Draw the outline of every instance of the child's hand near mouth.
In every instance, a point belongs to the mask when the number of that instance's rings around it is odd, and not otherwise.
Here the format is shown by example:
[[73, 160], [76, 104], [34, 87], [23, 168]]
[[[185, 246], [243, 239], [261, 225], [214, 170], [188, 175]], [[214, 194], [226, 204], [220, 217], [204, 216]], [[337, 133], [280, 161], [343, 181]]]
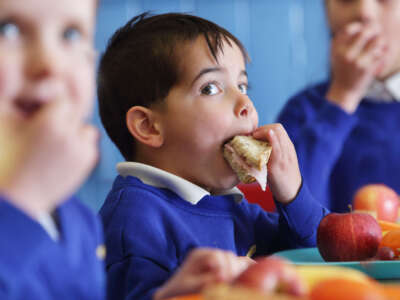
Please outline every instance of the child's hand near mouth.
[[357, 109], [358, 105], [373, 79], [377, 76], [384, 67], [385, 55], [387, 48], [387, 44], [381, 34], [381, 30], [378, 26], [364, 25], [359, 22], [354, 22], [347, 25], [336, 33], [334, 35], [331, 48], [332, 78], [332, 83], [327, 94], [327, 98], [341, 107], [346, 111], [351, 113]]

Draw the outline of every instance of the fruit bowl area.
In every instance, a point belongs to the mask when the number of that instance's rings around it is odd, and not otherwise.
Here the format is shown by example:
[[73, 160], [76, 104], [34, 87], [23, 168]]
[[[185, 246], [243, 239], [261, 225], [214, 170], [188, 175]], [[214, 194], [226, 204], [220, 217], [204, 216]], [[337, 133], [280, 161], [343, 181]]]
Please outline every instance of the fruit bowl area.
[[233, 282], [214, 284], [205, 288], [201, 294], [195, 294], [168, 300], [321, 300], [330, 300], [334, 299], [349, 300], [400, 300], [400, 206], [399, 195], [393, 190], [382, 184], [370, 184], [359, 188], [352, 201], [354, 210], [350, 209], [348, 213], [332, 213], [325, 216], [320, 222], [317, 233], [317, 247], [282, 251], [270, 256], [259, 258], [236, 278]]
[[361, 261], [339, 262], [325, 262], [321, 256], [317, 248], [307, 248], [303, 249], [297, 249], [278, 252], [275, 254], [289, 260], [296, 265], [333, 266], [347, 267], [361, 271], [371, 277], [378, 280], [387, 280], [400, 281], [400, 260], [380, 261]]
[[[357, 270], [335, 265], [295, 265], [282, 256], [274, 256], [264, 258], [258, 263], [251, 266], [246, 270], [232, 283], [219, 283], [206, 287], [201, 293], [172, 298], [167, 300], [282, 300], [330, 300], [334, 299], [347, 300], [400, 300], [400, 285], [393, 285], [383, 284], [373, 279], [366, 274]], [[314, 255], [305, 253], [306, 257], [314, 257]], [[286, 256], [293, 258], [293, 252]], [[287, 253], [281, 252], [283, 256]]]
[[326, 262], [348, 262], [361, 261], [370, 268], [371, 266], [371, 261], [400, 261], [400, 224], [397, 224], [399, 200], [397, 193], [389, 188], [381, 184], [373, 184], [362, 187], [355, 195], [353, 202], [354, 206], [357, 210], [352, 211], [351, 206], [349, 212], [339, 213], [331, 213], [325, 216], [318, 225], [316, 243], [320, 254]]

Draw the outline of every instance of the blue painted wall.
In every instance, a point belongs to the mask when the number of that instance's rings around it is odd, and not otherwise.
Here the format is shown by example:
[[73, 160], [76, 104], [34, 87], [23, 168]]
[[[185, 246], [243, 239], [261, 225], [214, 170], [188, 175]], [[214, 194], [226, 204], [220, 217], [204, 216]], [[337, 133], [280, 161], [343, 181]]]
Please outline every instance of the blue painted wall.
[[[98, 22], [96, 40], [96, 47], [100, 53], [104, 50], [107, 40], [116, 29], [125, 23], [133, 16], [146, 11], [157, 13], [172, 12], [188, 12], [208, 19], [226, 28], [241, 40], [248, 51], [252, 60], [248, 67], [249, 80], [251, 87], [249, 94], [259, 112], [260, 124], [273, 123], [281, 108], [290, 96], [306, 86], [326, 78], [329, 64], [328, 55], [328, 36], [322, 0], [138, 0], [102, 0], [98, 16]], [[116, 174], [115, 167], [116, 163], [123, 160], [117, 149], [108, 139], [101, 125], [96, 109], [92, 120], [101, 130], [102, 135], [101, 144], [101, 156], [97, 167], [78, 193], [82, 200], [95, 210], [99, 209], [104, 200]]]

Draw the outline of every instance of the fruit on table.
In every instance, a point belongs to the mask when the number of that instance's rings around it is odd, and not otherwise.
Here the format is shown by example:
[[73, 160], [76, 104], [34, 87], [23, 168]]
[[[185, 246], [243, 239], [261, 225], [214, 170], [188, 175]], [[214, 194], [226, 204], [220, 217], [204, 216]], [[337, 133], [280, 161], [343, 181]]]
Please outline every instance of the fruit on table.
[[317, 232], [317, 243], [318, 249], [322, 257], [326, 261], [355, 261], [366, 260], [372, 258], [376, 255], [378, 248], [382, 238], [382, 231], [375, 218], [368, 214], [362, 213], [332, 213], [325, 216], [320, 223]]
[[233, 284], [235, 286], [240, 286], [254, 289], [264, 293], [283, 293], [296, 296], [303, 296], [306, 292], [306, 286], [297, 272], [295, 266], [285, 259], [275, 256], [269, 256], [257, 260], [256, 264], [251, 265], [244, 271], [240, 274]]
[[167, 300], [205, 300], [203, 296], [199, 294], [190, 294], [192, 295], [187, 295], [175, 297], [166, 299]]
[[400, 223], [396, 223], [382, 220], [378, 220], [378, 223], [381, 228], [382, 232], [388, 231], [396, 229], [400, 229]]
[[227, 284], [218, 284], [211, 286], [207, 287], [202, 293], [204, 298], [201, 300], [309, 300], [305, 297], [298, 297], [290, 295], [279, 293], [269, 294], [267, 295], [254, 289], [248, 288], [241, 286], [235, 286]]
[[337, 278], [339, 279], [330, 279], [324, 280], [317, 284], [311, 291], [309, 297], [310, 300], [377, 300], [387, 300], [382, 288], [378, 283], [370, 282], [369, 283], [356, 281], [345, 279]]
[[380, 242], [380, 247], [388, 247], [392, 249], [394, 251], [395, 257], [399, 257], [400, 253], [400, 229], [395, 229], [397, 230], [392, 230], [387, 232], [382, 239], [381, 244]]
[[400, 285], [390, 284], [385, 284], [383, 285], [382, 286], [383, 292], [386, 297], [386, 300], [399, 300], [400, 298]]
[[339, 279], [337, 278], [345, 279], [367, 283], [371, 282], [371, 278], [364, 273], [355, 269], [348, 268], [339, 266], [319, 266], [306, 265], [302, 266], [297, 266], [296, 268], [299, 275], [306, 284], [307, 292], [311, 291], [314, 287], [316, 285], [322, 281], [329, 279]]
[[396, 222], [398, 217], [399, 211], [399, 207], [400, 203], [398, 194], [394, 190], [387, 186], [383, 184], [368, 184], [358, 189], [353, 198], [353, 206], [354, 210], [359, 211], [367, 211], [373, 213], [379, 220], [383, 220], [392, 222]]
[[378, 251], [375, 257], [375, 259], [380, 260], [391, 260], [395, 259], [395, 252], [390, 248], [386, 246], [382, 246], [384, 247], [379, 247]]

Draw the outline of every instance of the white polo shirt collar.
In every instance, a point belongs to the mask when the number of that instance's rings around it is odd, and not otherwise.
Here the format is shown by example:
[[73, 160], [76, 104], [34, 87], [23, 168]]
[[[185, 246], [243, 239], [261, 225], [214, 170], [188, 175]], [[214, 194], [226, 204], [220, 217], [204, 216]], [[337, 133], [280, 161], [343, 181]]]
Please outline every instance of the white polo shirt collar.
[[[194, 205], [195, 205], [205, 196], [211, 195], [208, 191], [180, 177], [173, 174], [152, 166], [135, 162], [122, 162], [117, 164], [117, 170], [120, 175], [124, 177], [129, 176], [133, 176], [139, 178], [143, 183], [160, 188], [166, 188], [171, 190], [181, 197], [183, 199]], [[236, 186], [234, 188], [224, 191], [220, 195], [229, 195], [233, 196], [234, 201], [239, 202], [244, 198], [243, 194]]]
[[375, 102], [400, 102], [400, 71], [383, 81], [374, 80], [371, 84], [369, 88], [365, 97]]

